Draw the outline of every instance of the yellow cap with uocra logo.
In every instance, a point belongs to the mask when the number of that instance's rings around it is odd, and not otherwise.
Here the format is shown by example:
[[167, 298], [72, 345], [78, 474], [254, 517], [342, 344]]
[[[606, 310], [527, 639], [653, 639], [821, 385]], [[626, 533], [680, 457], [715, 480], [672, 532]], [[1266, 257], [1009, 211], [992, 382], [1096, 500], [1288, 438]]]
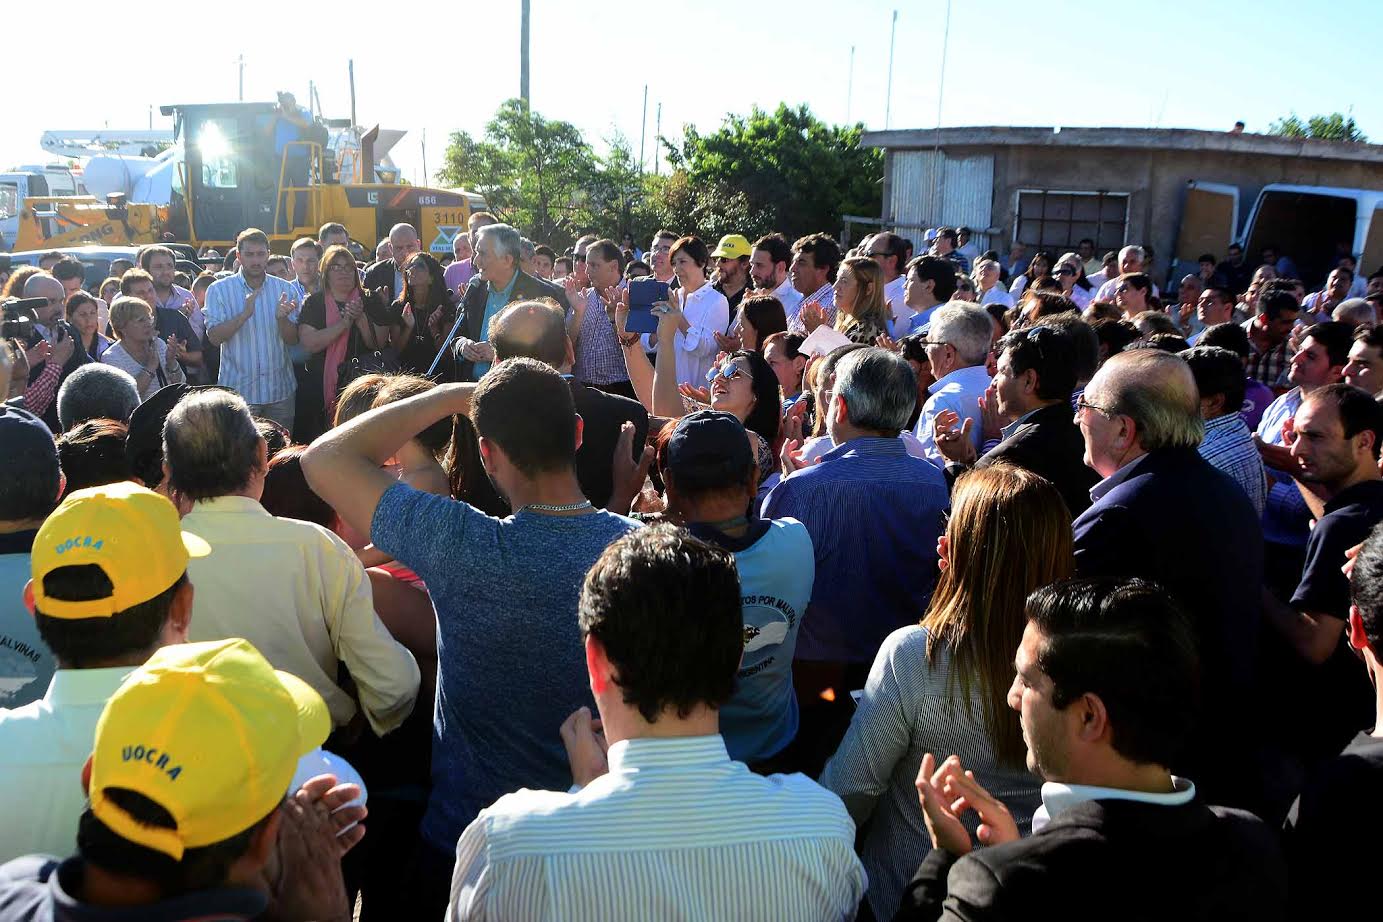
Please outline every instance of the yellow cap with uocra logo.
[[[130, 481], [73, 491], [47, 518], [35, 537], [31, 553], [32, 603], [43, 615], [63, 619], [105, 618], [152, 599], [170, 588], [186, 570], [189, 558], [206, 556], [211, 549], [203, 539], [181, 530], [178, 512], [167, 498]], [[61, 566], [98, 565], [112, 584], [112, 593], [105, 598], [77, 601], [52, 598], [44, 591], [44, 577]]]
[[[213, 845], [245, 831], [268, 815], [286, 796], [300, 758], [322, 744], [331, 730], [330, 717], [322, 697], [298, 677], [275, 670], [247, 640], [237, 638], [163, 647], [129, 677], [107, 703], [96, 728], [89, 791], [93, 815], [123, 839], [181, 860], [185, 850]], [[133, 790], [170, 813], [176, 828], [162, 828], [138, 821], [107, 795], [113, 789]]]

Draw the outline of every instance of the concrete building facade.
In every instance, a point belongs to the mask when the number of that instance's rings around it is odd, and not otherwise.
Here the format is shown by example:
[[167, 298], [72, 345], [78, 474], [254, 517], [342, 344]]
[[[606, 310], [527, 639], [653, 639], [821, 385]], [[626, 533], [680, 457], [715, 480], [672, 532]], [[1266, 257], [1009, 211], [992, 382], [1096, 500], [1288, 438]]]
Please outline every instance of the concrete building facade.
[[1241, 243], [1255, 263], [1262, 247], [1273, 246], [1296, 261], [1311, 285], [1324, 275], [1339, 250], [1363, 255], [1361, 268], [1371, 272], [1383, 264], [1383, 213], [1374, 214], [1383, 206], [1383, 145], [1317, 141], [1265, 135], [1174, 129], [972, 127], [868, 132], [863, 142], [886, 150], [882, 213], [884, 224], [919, 242], [924, 228], [943, 224], [973, 228], [979, 246], [1006, 253], [1013, 242], [1023, 242], [1030, 250], [1072, 250], [1081, 238], [1092, 238], [1100, 254], [1128, 242], [1153, 246], [1158, 281], [1178, 273], [1205, 251], [1222, 258], [1230, 242]]

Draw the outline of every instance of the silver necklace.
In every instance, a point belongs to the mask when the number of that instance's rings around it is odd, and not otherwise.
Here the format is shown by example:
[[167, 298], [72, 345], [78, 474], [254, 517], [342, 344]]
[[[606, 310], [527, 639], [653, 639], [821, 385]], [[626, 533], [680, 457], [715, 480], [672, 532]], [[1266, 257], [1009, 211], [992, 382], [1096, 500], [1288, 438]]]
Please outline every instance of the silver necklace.
[[592, 503], [588, 499], [577, 503], [556, 505], [552, 504], [532, 503], [521, 506], [518, 512], [529, 510], [552, 513], [564, 513], [580, 511], [592, 507]]

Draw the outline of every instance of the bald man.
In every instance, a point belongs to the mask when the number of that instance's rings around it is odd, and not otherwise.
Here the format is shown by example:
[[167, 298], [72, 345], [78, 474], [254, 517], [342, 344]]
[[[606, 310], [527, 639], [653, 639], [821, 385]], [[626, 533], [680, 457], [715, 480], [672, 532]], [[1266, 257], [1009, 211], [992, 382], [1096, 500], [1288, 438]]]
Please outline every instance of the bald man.
[[1192, 778], [1205, 802], [1257, 809], [1264, 807], [1254, 784], [1261, 771], [1251, 760], [1256, 748], [1252, 691], [1253, 668], [1261, 615], [1262, 535], [1258, 517], [1241, 487], [1202, 458], [1197, 449], [1204, 434], [1197, 389], [1189, 366], [1178, 356], [1157, 350], [1146, 349], [1118, 354], [1103, 365], [1077, 401], [1076, 419], [1085, 444], [1085, 462], [1103, 478], [1091, 491], [1092, 506], [1074, 522], [1077, 574], [1083, 577], [1140, 577], [1158, 582], [1194, 618], [1200, 642], [1204, 706], [1197, 733], [1175, 773]]
[[65, 378], [83, 364], [92, 361], [82, 346], [76, 331], [64, 318], [65, 289], [61, 281], [44, 271], [29, 278], [23, 287], [23, 298], [28, 299], [44, 299], [45, 305], [33, 307], [34, 335], [28, 346], [33, 348], [41, 339], [47, 343], [49, 356], [42, 361], [31, 361], [26, 402], [28, 410], [44, 419], [56, 432], [59, 428], [55, 396]]
[[375, 290], [384, 289], [387, 300], [390, 304], [402, 295], [403, 287], [402, 271], [408, 259], [421, 250], [419, 234], [411, 225], [400, 223], [391, 228], [388, 239], [392, 255], [381, 259], [367, 269], [363, 281], [364, 288]]
[[[576, 460], [577, 474], [584, 494], [597, 507], [606, 508], [612, 499], [614, 455], [623, 423], [630, 422], [636, 427], [631, 447], [631, 460], [637, 460], [642, 453], [648, 428], [648, 411], [637, 401], [579, 383], [572, 375], [575, 351], [566, 331], [565, 314], [561, 308], [541, 302], [521, 301], [506, 306], [492, 321], [490, 336], [497, 362], [511, 357], [529, 357], [548, 364], [564, 376], [570, 385], [576, 410], [584, 423]], [[628, 508], [609, 508], [612, 513], [628, 514]]]

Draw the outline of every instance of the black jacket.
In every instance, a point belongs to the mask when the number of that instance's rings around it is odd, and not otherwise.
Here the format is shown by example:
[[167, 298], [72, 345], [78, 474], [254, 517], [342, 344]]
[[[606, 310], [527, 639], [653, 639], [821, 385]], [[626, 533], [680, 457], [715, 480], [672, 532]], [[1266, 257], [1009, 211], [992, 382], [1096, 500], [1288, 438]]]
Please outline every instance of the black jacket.
[[[460, 308], [462, 319], [457, 335], [476, 342], [481, 339], [481, 324], [483, 320], [486, 306], [488, 287], [478, 276], [466, 289]], [[571, 310], [562, 287], [527, 274], [519, 272], [511, 290], [509, 302], [547, 298], [553, 300], [568, 314]], [[460, 381], [475, 380], [473, 363], [458, 356], [456, 379]]]
[[1076, 572], [1079, 577], [1143, 578], [1161, 584], [1190, 616], [1198, 637], [1201, 661], [1203, 708], [1180, 763], [1171, 766], [1178, 774], [1196, 779], [1199, 793], [1211, 802], [1262, 810], [1254, 782], [1259, 776], [1255, 758], [1262, 739], [1253, 724], [1258, 710], [1252, 696], [1262, 618], [1263, 542], [1260, 521], [1243, 490], [1231, 478], [1205, 461], [1194, 447], [1157, 449], [1132, 463], [1121, 479], [1074, 521]]
[[1275, 836], [1260, 820], [1247, 813], [1200, 803], [1171, 806], [1105, 799], [1076, 805], [1053, 819], [1042, 831], [1006, 845], [977, 848], [964, 858], [943, 850], [932, 850], [905, 891], [895, 922], [1018, 920], [1189, 922], [1195, 920], [1268, 922], [1286, 918], [1286, 878], [1284, 862]]
[[[648, 412], [639, 402], [619, 395], [607, 393], [579, 383], [574, 378], [569, 380], [576, 410], [583, 420], [583, 439], [576, 457], [577, 474], [583, 492], [593, 505], [603, 508], [608, 504], [613, 486], [612, 476], [614, 453], [622, 424], [626, 421], [634, 422], [635, 434], [632, 455], [637, 460], [643, 452], [648, 430]], [[611, 510], [621, 515], [628, 514], [627, 509]]]
[[384, 304], [391, 304], [402, 296], [402, 290], [396, 290], [396, 273], [398, 269], [393, 257], [377, 262], [369, 266], [365, 271], [362, 281], [362, 286], [366, 289], [377, 292], [381, 289], [385, 291], [380, 295]]
[[[66, 320], [55, 320], [52, 326], [54, 330], [61, 330], [64, 338], [72, 338], [74, 343], [73, 353], [62, 368], [52, 401], [40, 418], [55, 432], [61, 432], [57, 411], [58, 401], [57, 396], [62, 384], [78, 368], [87, 363], [95, 361], [85, 350], [80, 336], [74, 327]], [[30, 369], [28, 381], [31, 385], [47, 367], [46, 361]], [[35, 329], [26, 347], [32, 347], [37, 344], [41, 336]]]
[[1003, 462], [1026, 469], [1043, 477], [1056, 485], [1073, 517], [1078, 516], [1091, 505], [1089, 491], [1101, 478], [1083, 462], [1084, 442], [1069, 404], [1064, 401], [1036, 411], [1013, 432], [979, 460], [975, 465], [977, 469]]

